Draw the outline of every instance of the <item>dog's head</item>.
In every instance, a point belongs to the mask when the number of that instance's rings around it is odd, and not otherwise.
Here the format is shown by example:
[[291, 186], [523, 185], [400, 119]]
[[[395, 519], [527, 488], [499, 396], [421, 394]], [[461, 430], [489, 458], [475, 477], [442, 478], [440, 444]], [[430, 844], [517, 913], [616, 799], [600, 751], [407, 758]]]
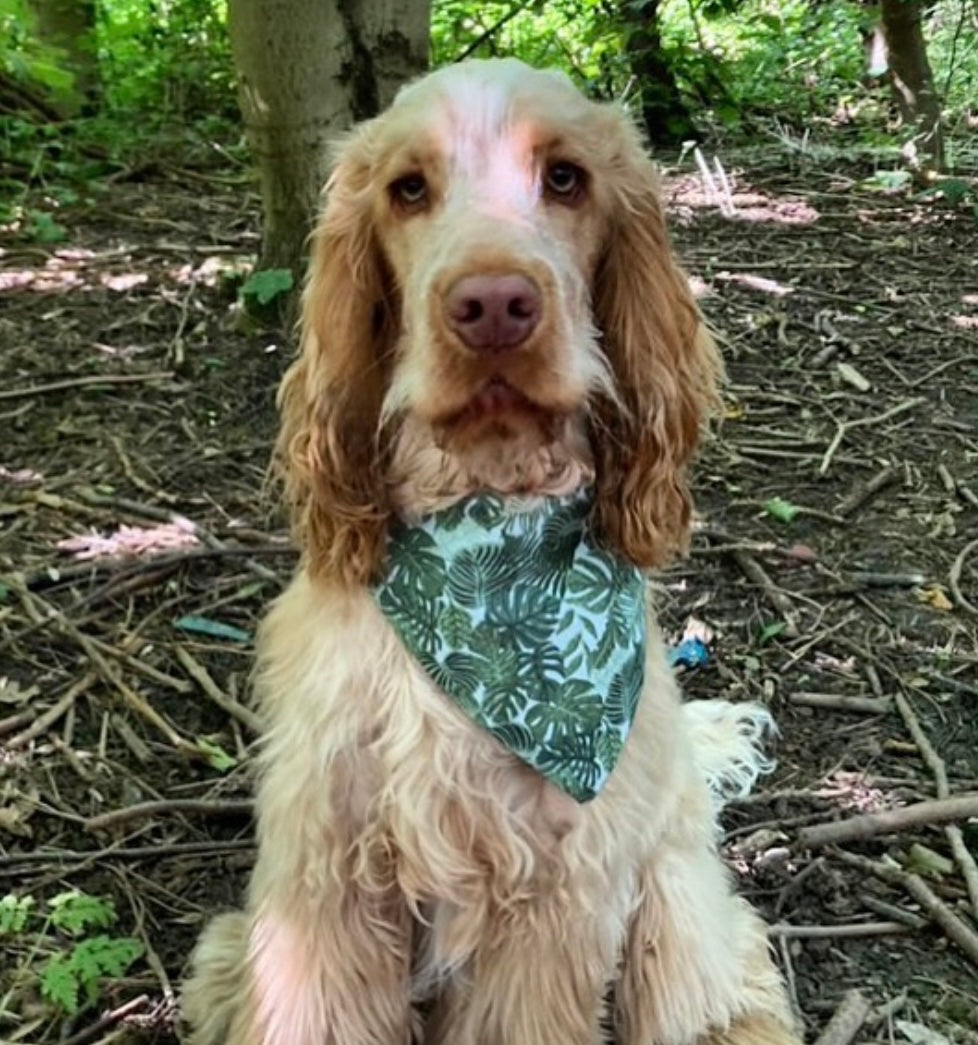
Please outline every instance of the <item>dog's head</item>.
[[382, 558], [399, 440], [427, 442], [447, 470], [460, 469], [468, 485], [531, 493], [538, 473], [526, 463], [561, 446], [580, 447], [597, 477], [596, 523], [603, 540], [639, 566], [659, 565], [685, 542], [691, 508], [683, 469], [696, 445], [702, 417], [715, 395], [718, 361], [668, 241], [653, 168], [631, 123], [619, 108], [587, 101], [564, 76], [506, 60], [468, 62], [440, 70], [403, 89], [387, 113], [357, 128], [341, 148], [315, 238], [303, 309], [301, 354], [283, 382], [280, 451], [312, 572], [357, 584], [370, 579]]

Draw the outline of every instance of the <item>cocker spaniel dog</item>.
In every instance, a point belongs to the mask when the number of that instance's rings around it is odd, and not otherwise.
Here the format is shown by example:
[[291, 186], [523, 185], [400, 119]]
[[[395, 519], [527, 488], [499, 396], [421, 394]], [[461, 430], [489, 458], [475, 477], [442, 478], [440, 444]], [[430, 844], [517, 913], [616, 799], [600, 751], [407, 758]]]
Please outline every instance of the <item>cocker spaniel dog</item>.
[[304, 557], [292, 584], [273, 606], [260, 632], [256, 684], [264, 730], [257, 804], [258, 853], [245, 912], [219, 915], [201, 935], [183, 998], [195, 1045], [594, 1045], [792, 1045], [799, 1042], [760, 919], [734, 892], [716, 849], [716, 788], [749, 783], [764, 763], [756, 745], [764, 709], [709, 701], [682, 705], [646, 595], [643, 570], [665, 563], [687, 540], [691, 504], [684, 471], [715, 393], [719, 363], [667, 237], [652, 164], [620, 108], [588, 101], [561, 75], [502, 60], [468, 62], [438, 71], [402, 90], [388, 112], [358, 127], [340, 151], [316, 237], [304, 300], [301, 354], [283, 381], [280, 453]]

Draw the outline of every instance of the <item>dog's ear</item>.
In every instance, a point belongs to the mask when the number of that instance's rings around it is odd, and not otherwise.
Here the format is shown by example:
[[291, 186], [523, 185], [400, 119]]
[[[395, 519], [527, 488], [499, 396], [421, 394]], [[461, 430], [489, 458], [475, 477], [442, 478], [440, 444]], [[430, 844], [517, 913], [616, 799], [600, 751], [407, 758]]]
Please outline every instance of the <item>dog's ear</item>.
[[593, 433], [598, 468], [596, 520], [604, 540], [637, 566], [659, 566], [687, 546], [692, 505], [684, 470], [697, 445], [703, 420], [716, 403], [721, 366], [713, 341], [703, 322], [685, 275], [674, 258], [664, 221], [656, 172], [633, 126], [622, 113], [619, 124], [620, 148], [610, 186], [612, 197], [606, 243], [596, 273], [593, 300], [604, 349], [615, 378], [619, 401], [596, 404]]
[[276, 453], [283, 468], [295, 529], [312, 575], [353, 585], [367, 582], [377, 571], [384, 553], [388, 511], [378, 427], [393, 340], [398, 328], [399, 305], [382, 255], [373, 221], [368, 123], [344, 145], [326, 189], [326, 205], [313, 236], [309, 273], [303, 296], [300, 354], [285, 376], [278, 396], [282, 420]]

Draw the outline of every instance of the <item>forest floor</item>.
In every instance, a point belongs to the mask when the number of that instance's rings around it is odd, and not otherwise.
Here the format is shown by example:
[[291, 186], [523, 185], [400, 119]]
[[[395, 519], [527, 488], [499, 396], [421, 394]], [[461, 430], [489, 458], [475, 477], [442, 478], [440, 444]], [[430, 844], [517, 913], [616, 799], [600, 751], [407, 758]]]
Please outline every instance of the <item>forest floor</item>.
[[[978, 795], [978, 234], [973, 214], [866, 182], [873, 166], [768, 149], [726, 158], [735, 190], [721, 209], [691, 172], [666, 181], [675, 237], [721, 340], [729, 372], [725, 417], [695, 470], [701, 523], [688, 558], [656, 578], [660, 611], [669, 638], [708, 633], [709, 660], [682, 675], [688, 696], [764, 700], [779, 721], [778, 770], [725, 814], [726, 852], [743, 892], [762, 908], [808, 1038], [813, 1041], [852, 987], [871, 1005], [856, 1043], [978, 1043], [978, 901], [962, 851], [978, 852], [978, 817], [938, 826], [939, 807], [902, 821], [918, 802]], [[217, 173], [162, 168], [98, 188], [96, 207], [63, 207], [66, 242], [44, 245], [9, 231], [0, 242], [0, 890], [36, 904], [0, 902], [0, 1041], [14, 1043], [174, 1042], [175, 995], [196, 935], [212, 913], [240, 903], [253, 856], [249, 714], [245, 702], [255, 622], [295, 565], [280, 506], [263, 482], [275, 424], [274, 391], [291, 349], [280, 335], [242, 331], [226, 279], [245, 268], [257, 245], [258, 203], [246, 183], [229, 184]], [[108, 937], [120, 968], [119, 938], [136, 938], [143, 954], [71, 1018], [55, 1018], [38, 993], [41, 979], [63, 997], [94, 971], [71, 948], [96, 934]], [[47, 903], [71, 889], [113, 902], [117, 921], [103, 928], [68, 925]], [[812, 829], [881, 809], [899, 813], [889, 832], [827, 841]]]

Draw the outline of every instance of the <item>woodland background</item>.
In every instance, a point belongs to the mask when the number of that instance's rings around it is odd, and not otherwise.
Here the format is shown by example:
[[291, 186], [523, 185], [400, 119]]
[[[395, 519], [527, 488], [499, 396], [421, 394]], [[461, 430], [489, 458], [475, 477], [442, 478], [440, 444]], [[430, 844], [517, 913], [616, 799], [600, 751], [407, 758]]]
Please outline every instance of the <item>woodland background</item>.
[[387, 102], [405, 76], [471, 55], [509, 54], [564, 69], [592, 96], [626, 99], [657, 153], [674, 238], [727, 361], [724, 415], [695, 469], [699, 522], [689, 558], [654, 577], [657, 603], [688, 696], [764, 700], [780, 723], [777, 772], [725, 813], [724, 851], [741, 890], [763, 909], [806, 1039], [824, 1045], [977, 1045], [978, 1031], [978, 152], [978, 5], [972, 0], [867, 4], [838, 0], [568, 0], [476, 3], [464, 0], [157, 0], [0, 0], [0, 1043], [179, 1042], [176, 995], [195, 936], [214, 911], [240, 904], [254, 853], [250, 805], [254, 718], [246, 700], [255, 624], [296, 563], [277, 493], [266, 481], [277, 384], [295, 345], [289, 320], [331, 139]]

